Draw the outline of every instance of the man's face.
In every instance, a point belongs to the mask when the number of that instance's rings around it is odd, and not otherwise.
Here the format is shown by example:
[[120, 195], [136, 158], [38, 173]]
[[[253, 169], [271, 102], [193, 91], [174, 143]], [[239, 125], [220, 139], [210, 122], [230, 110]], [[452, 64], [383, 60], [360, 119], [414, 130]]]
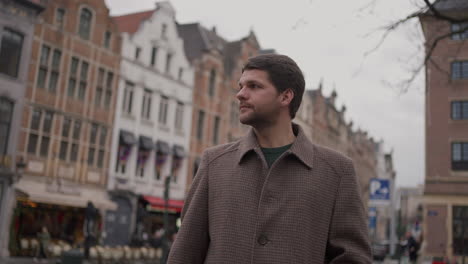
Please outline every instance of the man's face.
[[240, 114], [239, 115], [240, 123], [253, 126], [264, 125], [274, 123], [279, 114], [281, 105], [280, 100], [280, 95], [274, 85], [270, 81], [268, 77], [268, 73], [263, 70], [245, 70], [242, 75], [239, 81], [239, 91], [236, 96], [240, 103], [239, 110]]

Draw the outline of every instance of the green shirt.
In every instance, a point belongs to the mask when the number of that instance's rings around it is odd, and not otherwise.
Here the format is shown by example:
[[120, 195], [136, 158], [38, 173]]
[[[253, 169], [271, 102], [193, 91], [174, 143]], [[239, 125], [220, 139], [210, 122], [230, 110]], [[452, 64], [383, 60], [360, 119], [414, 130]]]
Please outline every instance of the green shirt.
[[268, 165], [268, 167], [272, 167], [270, 166], [287, 150], [293, 145], [291, 144], [283, 146], [274, 148], [261, 148], [262, 151], [264, 155], [266, 161]]

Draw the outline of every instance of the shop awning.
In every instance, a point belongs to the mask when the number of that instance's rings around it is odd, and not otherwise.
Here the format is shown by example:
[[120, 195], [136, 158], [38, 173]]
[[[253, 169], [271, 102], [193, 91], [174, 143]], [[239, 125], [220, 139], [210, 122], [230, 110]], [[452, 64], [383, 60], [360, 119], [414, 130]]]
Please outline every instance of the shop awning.
[[145, 150], [150, 151], [154, 149], [154, 144], [151, 138], [144, 136], [140, 136], [139, 139], [139, 144], [140, 148], [141, 148]]
[[109, 199], [106, 191], [90, 187], [83, 187], [85, 186], [78, 187], [80, 192], [72, 194], [67, 194], [59, 190], [51, 192], [47, 186], [50, 185], [43, 182], [39, 182], [28, 180], [21, 180], [16, 184], [15, 188], [21, 193], [20, 198], [29, 200], [33, 202], [65, 206], [86, 208], [88, 200], [92, 202], [96, 208], [104, 210], [117, 210], [117, 204]]
[[170, 154], [171, 151], [168, 143], [161, 140], [158, 140], [156, 144], [156, 149], [158, 153], [165, 154]]
[[185, 156], [185, 151], [183, 147], [179, 145], [174, 145], [173, 148], [173, 153], [175, 157], [180, 158], [184, 158]]
[[[152, 209], [160, 210], [164, 210], [165, 206], [165, 200], [162, 198], [151, 196], [143, 196], [144, 201], [145, 200], [151, 205]], [[174, 211], [180, 213], [182, 210], [184, 204], [184, 200], [169, 200], [168, 203], [168, 207], [169, 211]]]
[[136, 143], [136, 139], [134, 135], [130, 132], [125, 130], [120, 130], [120, 138], [121, 142], [127, 145], [134, 145]]

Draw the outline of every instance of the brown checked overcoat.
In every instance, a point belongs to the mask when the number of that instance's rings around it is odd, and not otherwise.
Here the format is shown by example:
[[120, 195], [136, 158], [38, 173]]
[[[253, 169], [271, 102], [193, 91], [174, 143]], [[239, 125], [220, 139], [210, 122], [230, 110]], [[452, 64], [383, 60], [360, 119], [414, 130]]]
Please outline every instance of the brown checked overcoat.
[[298, 125], [292, 124], [296, 138], [290, 149], [284, 153], [268, 168], [253, 130], [239, 141], [211, 148], [205, 151], [198, 171], [186, 200], [182, 215], [182, 224], [176, 239], [171, 249], [168, 264], [195, 264], [199, 263], [220, 264], [228, 263], [233, 264], [256, 263], [260, 264], [289, 263], [293, 264], [308, 263], [314, 264], [325, 263], [372, 263], [365, 214], [352, 161], [348, 158], [332, 150], [312, 144], [306, 137]]

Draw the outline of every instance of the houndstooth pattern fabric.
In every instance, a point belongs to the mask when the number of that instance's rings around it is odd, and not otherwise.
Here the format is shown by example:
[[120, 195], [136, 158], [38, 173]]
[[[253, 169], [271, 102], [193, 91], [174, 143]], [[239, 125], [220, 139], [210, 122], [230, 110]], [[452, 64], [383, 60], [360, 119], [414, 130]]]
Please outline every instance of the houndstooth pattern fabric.
[[253, 263], [263, 264], [286, 263], [372, 263], [366, 223], [366, 216], [358, 189], [357, 181], [352, 161], [343, 155], [329, 149], [312, 144], [306, 137], [298, 125], [293, 124], [296, 139], [291, 148], [275, 161], [269, 170], [252, 129], [241, 141], [210, 148], [204, 152], [200, 166], [186, 200], [182, 215], [182, 225], [171, 249], [168, 264], [193, 264], [204, 263], [215, 264], [230, 263], [234, 264]]

